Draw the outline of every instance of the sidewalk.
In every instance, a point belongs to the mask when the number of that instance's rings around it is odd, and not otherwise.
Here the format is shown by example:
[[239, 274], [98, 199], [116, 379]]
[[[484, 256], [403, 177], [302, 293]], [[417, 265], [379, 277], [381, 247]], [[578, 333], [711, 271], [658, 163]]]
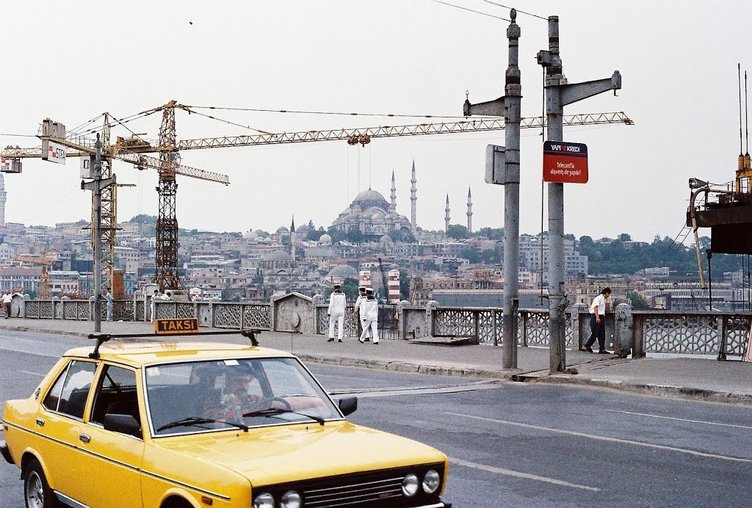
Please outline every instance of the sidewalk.
[[[662, 358], [624, 359], [578, 351], [566, 351], [567, 368], [573, 373], [549, 375], [549, 349], [522, 347], [518, 348], [518, 369], [502, 369], [502, 348], [489, 346], [452, 346], [412, 343], [404, 341], [382, 340], [379, 345], [361, 344], [354, 338], [345, 338], [343, 343], [328, 343], [325, 337], [277, 332], [264, 332], [258, 337], [262, 346], [293, 352], [306, 362], [311, 362], [397, 371], [535, 382], [564, 383], [590, 385], [650, 394], [720, 402], [728, 402], [752, 405], [752, 363], [739, 362], [736, 358], [726, 361], [689, 358]], [[92, 321], [14, 319], [0, 320], [0, 330], [5, 331], [55, 333], [86, 338], [95, 329]], [[153, 333], [153, 324], [137, 322], [102, 322], [102, 333]], [[235, 342], [248, 340], [238, 335], [224, 335], [216, 339]], [[177, 340], [196, 340], [196, 337], [182, 336]]]

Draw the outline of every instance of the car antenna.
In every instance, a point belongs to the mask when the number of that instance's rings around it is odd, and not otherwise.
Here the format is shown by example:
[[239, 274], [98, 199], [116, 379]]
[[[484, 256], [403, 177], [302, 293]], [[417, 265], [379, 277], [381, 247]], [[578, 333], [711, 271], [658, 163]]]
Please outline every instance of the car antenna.
[[89, 354], [89, 358], [95, 359], [99, 359], [99, 349], [101, 345], [105, 342], [109, 341], [113, 337], [109, 334], [89, 334], [89, 339], [96, 339], [97, 341], [96, 345], [93, 352]]

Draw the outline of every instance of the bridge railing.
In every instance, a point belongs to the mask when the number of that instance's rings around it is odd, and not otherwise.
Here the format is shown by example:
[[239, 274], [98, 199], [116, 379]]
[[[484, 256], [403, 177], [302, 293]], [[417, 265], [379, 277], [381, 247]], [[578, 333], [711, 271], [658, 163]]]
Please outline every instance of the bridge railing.
[[[745, 354], [750, 332], [752, 313], [737, 312], [733, 313], [690, 311], [633, 311], [626, 306], [620, 310], [606, 314], [607, 347], [611, 347], [624, 356], [628, 354], [638, 357], [651, 353], [717, 355], [719, 359]], [[440, 307], [433, 302], [425, 306], [401, 305], [380, 305], [379, 331], [382, 338], [395, 340], [428, 337], [466, 337], [481, 345], [503, 345], [502, 309], [495, 308]], [[281, 319], [274, 317], [275, 303], [183, 302], [158, 300], [154, 305], [156, 318], [198, 318], [201, 326], [232, 329], [249, 328], [273, 330]], [[29, 300], [13, 308], [12, 315], [35, 319], [56, 319], [89, 320], [93, 318], [93, 302], [86, 300]], [[548, 347], [549, 318], [547, 309], [519, 309], [518, 314], [518, 345], [531, 347]], [[580, 349], [589, 336], [589, 317], [586, 306], [580, 304], [567, 308], [565, 323], [566, 348]], [[139, 300], [113, 302], [113, 320], [151, 320], [151, 306]], [[303, 320], [312, 320], [313, 325], [307, 328], [317, 334], [328, 334], [327, 306], [319, 299], [314, 299], [309, 312], [300, 311]], [[357, 337], [359, 328], [350, 305], [345, 315], [345, 336]], [[286, 312], [286, 307], [282, 306], [275, 312]], [[106, 308], [102, 305], [103, 319]]]

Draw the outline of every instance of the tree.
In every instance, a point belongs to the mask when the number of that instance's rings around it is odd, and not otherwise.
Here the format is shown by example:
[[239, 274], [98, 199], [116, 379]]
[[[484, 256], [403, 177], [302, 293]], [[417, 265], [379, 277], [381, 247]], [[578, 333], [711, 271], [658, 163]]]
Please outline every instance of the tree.
[[350, 243], [357, 244], [362, 242], [363, 236], [360, 230], [357, 226], [351, 226], [347, 234], [347, 239]]
[[634, 291], [628, 291], [626, 296], [630, 300], [632, 308], [636, 310], [644, 310], [650, 308], [646, 299]]
[[470, 236], [467, 227], [457, 224], [453, 224], [455, 225], [451, 225], [447, 228], [446, 235], [457, 240], [461, 239], [465, 239]]

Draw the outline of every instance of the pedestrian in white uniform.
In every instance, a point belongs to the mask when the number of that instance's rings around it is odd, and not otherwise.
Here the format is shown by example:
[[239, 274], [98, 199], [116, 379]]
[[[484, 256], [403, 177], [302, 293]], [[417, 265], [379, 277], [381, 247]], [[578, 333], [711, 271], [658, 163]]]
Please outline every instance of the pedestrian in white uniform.
[[[354, 313], [358, 321], [359, 325], [358, 336], [360, 336], [366, 328], [365, 323], [365, 318], [364, 313], [361, 308], [361, 304], [367, 300], [366, 291], [366, 286], [359, 286], [359, 295], [355, 302], [354, 307]], [[369, 329], [366, 339], [366, 341], [370, 340], [370, 331]]]
[[329, 323], [329, 329], [328, 342], [334, 342], [334, 336], [335, 320], [338, 328], [338, 342], [342, 342], [344, 327], [344, 319], [346, 307], [346, 295], [342, 293], [340, 284], [334, 284], [334, 290], [330, 296], [328, 309]]
[[374, 298], [373, 289], [369, 287], [366, 291], [367, 299], [361, 302], [360, 306], [361, 314], [365, 319], [363, 330], [359, 339], [360, 343], [365, 343], [366, 336], [369, 332], [373, 343], [375, 345], [379, 343], [379, 339], [377, 326], [378, 320], [378, 301]]

